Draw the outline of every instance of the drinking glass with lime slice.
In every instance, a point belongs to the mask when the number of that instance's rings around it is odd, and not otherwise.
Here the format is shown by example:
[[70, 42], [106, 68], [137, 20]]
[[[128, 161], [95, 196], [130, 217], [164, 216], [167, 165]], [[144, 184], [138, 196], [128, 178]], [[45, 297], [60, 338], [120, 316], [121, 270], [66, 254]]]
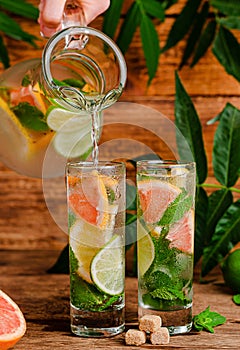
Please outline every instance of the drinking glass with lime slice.
[[68, 222], [70, 253], [70, 296], [71, 304], [70, 308], [72, 332], [78, 335], [88, 337], [95, 337], [110, 336], [122, 332], [124, 328], [124, 289], [125, 267], [125, 168], [124, 163], [106, 162], [98, 162], [97, 166], [92, 162], [68, 162], [67, 167], [67, 186]]
[[139, 318], [148, 313], [161, 316], [164, 326], [168, 327], [170, 334], [178, 334], [190, 331], [192, 324], [192, 305], [193, 255], [194, 225], [195, 168], [195, 164], [190, 162], [162, 161], [138, 161], [137, 166], [138, 221], [137, 225], [138, 271]]

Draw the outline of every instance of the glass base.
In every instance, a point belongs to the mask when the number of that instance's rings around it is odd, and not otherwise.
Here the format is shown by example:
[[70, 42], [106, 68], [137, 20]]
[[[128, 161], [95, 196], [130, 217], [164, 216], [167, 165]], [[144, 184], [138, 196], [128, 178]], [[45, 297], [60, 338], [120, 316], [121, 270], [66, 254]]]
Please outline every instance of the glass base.
[[83, 337], [110, 337], [118, 334], [124, 331], [125, 326], [124, 319], [124, 308], [110, 310], [97, 312], [98, 311], [86, 311], [78, 309], [71, 305], [70, 309], [71, 323], [71, 331], [76, 335]]
[[187, 308], [178, 310], [168, 310], [170, 311], [154, 310], [149, 308], [145, 308], [140, 306], [138, 308], [138, 315], [140, 319], [142, 316], [147, 314], [156, 315], [160, 316], [162, 320], [162, 326], [168, 328], [169, 332], [170, 335], [174, 335], [186, 333], [190, 332], [192, 328], [192, 307]]
[[118, 327], [106, 328], [92, 328], [84, 326], [79, 326], [71, 325], [71, 330], [75, 335], [83, 337], [109, 337], [114, 336], [118, 334], [123, 332], [125, 328], [124, 324]]

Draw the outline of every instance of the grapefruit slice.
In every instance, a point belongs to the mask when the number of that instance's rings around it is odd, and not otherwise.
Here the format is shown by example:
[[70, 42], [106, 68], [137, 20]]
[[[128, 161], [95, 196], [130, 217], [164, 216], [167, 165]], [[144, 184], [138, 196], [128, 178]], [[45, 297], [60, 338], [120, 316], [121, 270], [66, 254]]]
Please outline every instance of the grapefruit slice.
[[138, 192], [140, 204], [143, 214], [144, 219], [147, 224], [153, 224], [159, 222], [168, 206], [172, 203], [181, 192], [181, 189], [169, 183], [164, 182], [157, 179], [145, 179], [138, 182]]
[[6, 294], [0, 290], [0, 350], [4, 350], [8, 349], [12, 347], [22, 338], [25, 333], [26, 329], [26, 322], [24, 317], [21, 311], [16, 303]]
[[194, 214], [193, 210], [190, 210], [177, 222], [171, 226], [170, 227], [169, 231], [166, 237], [167, 239], [171, 240], [170, 247], [174, 247], [182, 251], [182, 252], [189, 253], [189, 254], [193, 253], [194, 225]]
[[[70, 186], [69, 205], [70, 207], [76, 215], [83, 219], [87, 222], [98, 227], [103, 228], [107, 227], [111, 220], [111, 214], [115, 215], [117, 210], [116, 206], [109, 206], [108, 199], [107, 190], [105, 186], [102, 178], [97, 171], [92, 171], [92, 172], [79, 180], [74, 187], [74, 188], [71, 194], [71, 188]], [[70, 183], [72, 183], [72, 179], [70, 179]]]

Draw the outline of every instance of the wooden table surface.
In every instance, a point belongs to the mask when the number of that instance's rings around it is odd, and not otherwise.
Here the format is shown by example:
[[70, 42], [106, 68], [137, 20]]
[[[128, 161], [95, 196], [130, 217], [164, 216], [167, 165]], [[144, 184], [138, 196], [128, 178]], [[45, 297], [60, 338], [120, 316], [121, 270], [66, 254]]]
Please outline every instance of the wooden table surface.
[[[1, 289], [10, 295], [20, 306], [25, 316], [27, 324], [27, 332], [14, 349], [30, 350], [47, 349], [69, 349], [73, 350], [78, 349], [137, 349], [132, 346], [126, 346], [124, 340], [124, 333], [115, 337], [102, 339], [90, 338], [81, 338], [71, 334], [69, 324], [69, 279], [67, 275], [61, 274], [47, 274], [47, 270], [55, 261], [59, 253], [58, 251], [39, 250], [25, 251], [1, 250], [0, 255], [0, 263]], [[232, 296], [229, 289], [224, 284], [221, 276], [217, 270], [210, 275], [211, 282], [207, 284], [198, 284], [197, 277], [194, 286], [194, 301], [193, 314], [198, 313], [210, 305], [211, 310], [221, 313], [227, 318], [227, 322], [223, 325], [215, 328], [215, 333], [197, 332], [192, 330], [189, 334], [171, 337], [169, 345], [156, 346], [146, 344], [138, 348], [151, 349], [163, 348], [168, 349], [239, 349], [240, 339], [240, 307], [235, 305], [232, 301]], [[126, 329], [137, 327], [137, 279], [132, 277], [126, 277]]]

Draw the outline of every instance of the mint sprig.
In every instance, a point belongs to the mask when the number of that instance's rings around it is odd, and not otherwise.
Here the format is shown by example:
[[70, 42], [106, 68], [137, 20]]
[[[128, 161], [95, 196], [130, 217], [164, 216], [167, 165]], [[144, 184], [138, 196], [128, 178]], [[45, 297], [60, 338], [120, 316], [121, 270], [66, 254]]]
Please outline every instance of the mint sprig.
[[226, 322], [226, 318], [220, 314], [216, 312], [210, 311], [210, 307], [208, 306], [206, 309], [197, 315], [194, 316], [193, 321], [194, 328], [198, 331], [206, 330], [207, 331], [211, 333], [214, 333], [214, 327], [225, 323]]
[[12, 108], [12, 110], [15, 114], [23, 126], [29, 129], [36, 131], [47, 131], [50, 129], [49, 128], [45, 120], [45, 117], [43, 113], [36, 107], [31, 105], [27, 102], [21, 102], [16, 106]]
[[163, 226], [172, 224], [180, 220], [188, 210], [192, 207], [193, 203], [193, 197], [191, 196], [187, 196], [187, 191], [183, 188], [182, 191], [176, 198], [168, 207], [164, 213], [158, 224], [158, 225]]

